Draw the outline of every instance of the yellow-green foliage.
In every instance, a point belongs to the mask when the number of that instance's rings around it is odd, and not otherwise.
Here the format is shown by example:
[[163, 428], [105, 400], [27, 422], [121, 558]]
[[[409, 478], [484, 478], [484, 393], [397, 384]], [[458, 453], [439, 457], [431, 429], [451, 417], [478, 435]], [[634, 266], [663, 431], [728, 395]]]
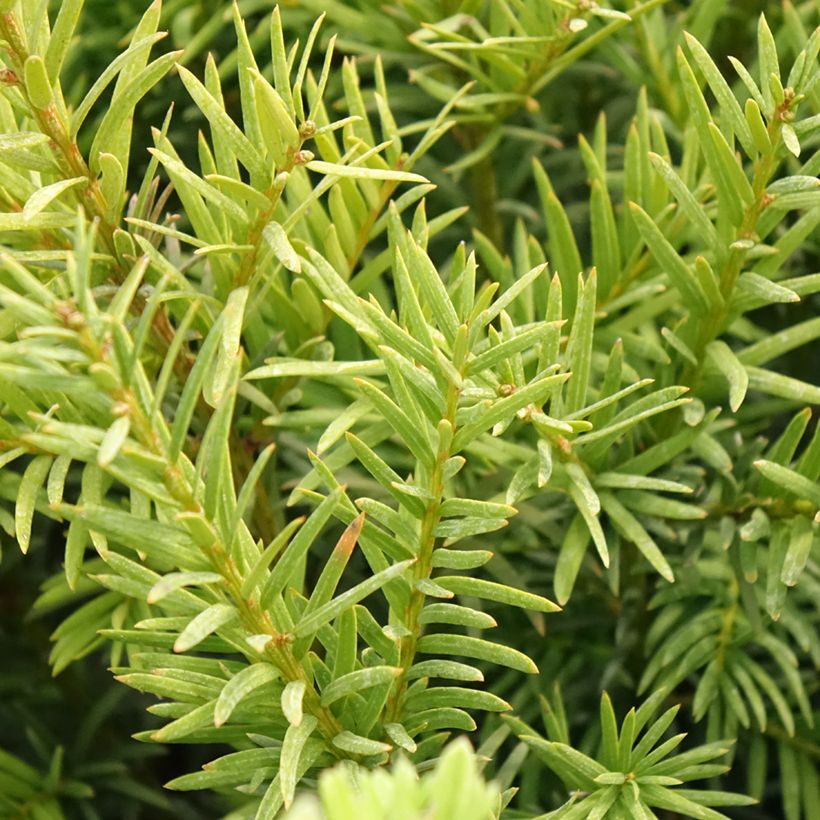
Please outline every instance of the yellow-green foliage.
[[[740, 818], [820, 816], [817, 715], [820, 485], [818, 262], [820, 128], [818, 4], [567, 0], [389, 0], [268, 2], [0, 1], [0, 481], [4, 606], [0, 672], [0, 817], [200, 817], [377, 820]], [[150, 748], [182, 749], [183, 769], [151, 767]], [[41, 628], [22, 625], [26, 609], [53, 629], [48, 683]]]

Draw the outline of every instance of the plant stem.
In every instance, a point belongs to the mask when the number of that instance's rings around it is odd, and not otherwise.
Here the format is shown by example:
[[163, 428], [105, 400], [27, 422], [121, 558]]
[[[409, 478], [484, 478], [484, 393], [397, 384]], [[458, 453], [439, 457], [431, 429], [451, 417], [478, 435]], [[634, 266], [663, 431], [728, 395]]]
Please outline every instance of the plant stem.
[[[107, 218], [109, 208], [96, 175], [92, 173], [76, 142], [72, 139], [65, 119], [53, 102], [43, 109], [32, 104], [24, 78], [26, 61], [31, 56], [27, 49], [16, 14], [12, 12], [0, 15], [0, 35], [6, 42], [7, 51], [13, 70], [13, 77], [8, 80], [18, 87], [41, 133], [49, 137], [51, 145], [63, 167], [65, 178], [81, 178], [87, 181], [81, 192], [75, 193], [87, 217], [98, 224], [98, 233], [113, 264], [113, 278], [118, 283], [123, 282], [128, 273], [117, 251], [114, 238], [118, 225]], [[174, 329], [163, 309], [156, 311], [152, 324], [155, 333], [167, 349], [174, 338]], [[175, 370], [183, 382], [193, 364], [193, 356], [185, 349], [183, 355], [175, 361]], [[145, 309], [146, 301], [142, 295], [136, 294], [133, 303], [133, 311], [140, 313]]]
[[[391, 181], [384, 181], [379, 196], [378, 204], [369, 211], [365, 220], [359, 228], [356, 238], [356, 244], [353, 250], [347, 257], [348, 270], [346, 274], [351, 275], [362, 254], [368, 245], [369, 234], [385, 207], [389, 202], [399, 183]], [[405, 163], [404, 155], [393, 167], [394, 170], [403, 170]]]
[[[417, 560], [413, 567], [413, 584], [408, 605], [404, 614], [403, 625], [410, 634], [401, 640], [400, 656], [398, 665], [402, 670], [395, 684], [385, 708], [385, 723], [400, 721], [404, 698], [407, 688], [407, 675], [415, 660], [418, 642], [423, 630], [419, 620], [427, 597], [419, 587], [419, 582], [430, 579], [432, 571], [432, 557], [438, 542], [434, 532], [440, 520], [440, 511], [444, 496], [444, 466], [450, 455], [450, 442], [456, 428], [456, 415], [460, 390], [456, 385], [451, 383], [448, 389], [444, 414], [438, 426], [440, 433], [440, 442], [433, 468], [424, 490], [433, 498], [428, 504], [421, 522]], [[458, 367], [459, 373], [463, 375], [463, 365]]]
[[[700, 380], [705, 359], [705, 351], [709, 343], [719, 336], [729, 319], [731, 302], [738, 279], [742, 270], [745, 254], [743, 250], [732, 248], [719, 276], [719, 287], [723, 299], [722, 303], [713, 307], [700, 327], [693, 350], [698, 365], [689, 363], [684, 371], [682, 384], [695, 388]], [[756, 165], [752, 185], [755, 199], [747, 208], [737, 234], [738, 239], [753, 237], [758, 220], [767, 204], [765, 189], [776, 166], [774, 151], [769, 155], [760, 158]]]
[[[722, 298], [721, 302], [713, 306], [694, 331], [695, 337], [691, 347], [696, 363], [687, 363], [677, 384], [694, 389], [698, 387], [702, 377], [708, 345], [720, 335], [731, 318], [731, 303], [745, 260], [745, 250], [732, 248], [719, 274], [718, 285]], [[765, 190], [778, 164], [777, 153], [780, 145], [779, 125], [790, 105], [790, 100], [786, 100], [771, 119], [768, 129], [772, 149], [755, 160], [751, 186], [754, 198], [745, 211], [736, 232], [736, 239], [749, 239], [754, 237], [758, 221], [770, 200]], [[676, 430], [683, 421], [679, 414], [673, 417], [667, 416], [661, 426], [662, 433], [667, 436]]]
[[[230, 599], [239, 612], [244, 629], [250, 634], [263, 634], [271, 636], [263, 652], [287, 681], [302, 681], [305, 685], [303, 700], [304, 709], [317, 718], [319, 729], [328, 742], [328, 750], [340, 757], [345, 756], [329, 742], [342, 731], [342, 726], [332, 712], [321, 705], [321, 699], [303, 664], [295, 657], [291, 648], [291, 636], [276, 627], [269, 612], [262, 610], [256, 597], [252, 594], [247, 597], [242, 594], [242, 575], [229, 551], [229, 544], [223, 542], [216, 527], [211, 526], [214, 536], [213, 544], [201, 550], [217, 572], [223, 576]], [[143, 412], [137, 397], [131, 387], [121, 387], [113, 392], [112, 398], [127, 409], [131, 422], [131, 429], [136, 439], [154, 455], [165, 461], [164, 479], [170, 498], [184, 510], [200, 516], [210, 524], [196, 497], [193, 489], [177, 464], [171, 462], [169, 455], [152, 423]], [[89, 357], [95, 361], [107, 363], [108, 355], [104, 345], [100, 345], [87, 326], [80, 330], [81, 343]]]
[[723, 616], [721, 630], [718, 636], [718, 647], [715, 662], [718, 668], [722, 670], [724, 666], [727, 652], [731, 645], [734, 634], [734, 629], [739, 607], [739, 586], [737, 577], [732, 575], [729, 582], [730, 586], [729, 593], [731, 598], [731, 602], [725, 610]]
[[304, 140], [296, 147], [290, 147], [287, 152], [287, 159], [272, 181], [268, 189], [263, 194], [268, 199], [269, 205], [264, 210], [260, 211], [248, 235], [247, 242], [253, 249], [243, 254], [240, 264], [234, 275], [234, 287], [242, 286], [249, 281], [255, 270], [264, 229], [268, 225], [279, 202], [285, 186], [283, 181], [288, 178], [280, 175], [290, 173], [301, 158], [301, 150]]
[[820, 760], [820, 745], [807, 738], [799, 736], [791, 736], [783, 729], [776, 725], [769, 725], [763, 730], [764, 734], [768, 735], [774, 739], [779, 743], [784, 743], [816, 759]]
[[[320, 697], [302, 663], [294, 656], [290, 646], [290, 637], [282, 631], [277, 629], [269, 613], [260, 608], [258, 600], [252, 595], [247, 598], [241, 594], [242, 577], [233, 558], [217, 535], [214, 544], [204, 552], [217, 570], [226, 580], [226, 585], [233, 603], [239, 611], [243, 625], [250, 634], [270, 634], [270, 639], [264, 651], [270, 660], [280, 671], [287, 681], [302, 681], [305, 685], [303, 700], [305, 710], [317, 718], [320, 730], [329, 742], [342, 731], [342, 726], [332, 712], [321, 705]], [[166, 475], [166, 484], [173, 497], [185, 509], [205, 516], [192, 491], [176, 465], [169, 465]], [[149, 446], [154, 442], [155, 454], [167, 459], [167, 455], [158, 444], [158, 438], [151, 432], [145, 444]], [[139, 418], [140, 411], [133, 393], [129, 391], [126, 397], [133, 412]], [[145, 430], [150, 426], [144, 418], [136, 428]], [[336, 748], [328, 743], [329, 748], [332, 752]]]

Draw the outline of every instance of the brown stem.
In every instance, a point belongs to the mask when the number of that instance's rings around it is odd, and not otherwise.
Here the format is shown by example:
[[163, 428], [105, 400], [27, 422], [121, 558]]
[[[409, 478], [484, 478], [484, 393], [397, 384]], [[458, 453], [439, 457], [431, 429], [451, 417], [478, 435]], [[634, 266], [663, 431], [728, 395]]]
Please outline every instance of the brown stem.
[[[347, 257], [348, 273], [351, 274], [368, 244], [370, 232], [398, 186], [399, 182], [384, 181], [377, 205], [370, 210], [357, 232], [356, 243], [353, 250]], [[395, 170], [401, 170], [404, 166], [404, 158], [395, 165]]]
[[[303, 665], [294, 655], [291, 646], [291, 637], [283, 630], [277, 629], [269, 613], [261, 608], [253, 592], [247, 597], [242, 594], [242, 577], [234, 560], [229, 553], [228, 544], [222, 542], [214, 527], [214, 542], [201, 550], [217, 572], [223, 576], [229, 596], [237, 609], [244, 627], [249, 634], [265, 634], [271, 637], [264, 651], [267, 657], [281, 672], [286, 681], [304, 681], [305, 689], [303, 703], [305, 710], [317, 718], [319, 729], [328, 741], [328, 749], [339, 757], [343, 755], [330, 742], [343, 728], [333, 713], [321, 705], [321, 699]], [[127, 408], [133, 435], [146, 449], [166, 462], [167, 466], [164, 473], [165, 485], [171, 498], [184, 510], [201, 516], [207, 520], [193, 490], [177, 464], [171, 462], [168, 453], [150, 419], [143, 413], [136, 395], [130, 387], [120, 387], [112, 392], [112, 397], [119, 405]], [[100, 345], [87, 326], [78, 328], [81, 345], [92, 360], [106, 363], [108, 358], [104, 345]]]

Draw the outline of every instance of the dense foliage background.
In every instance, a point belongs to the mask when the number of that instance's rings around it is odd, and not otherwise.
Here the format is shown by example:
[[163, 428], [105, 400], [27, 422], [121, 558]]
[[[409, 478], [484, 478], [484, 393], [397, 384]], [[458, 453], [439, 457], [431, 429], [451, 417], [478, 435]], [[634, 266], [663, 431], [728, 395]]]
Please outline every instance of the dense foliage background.
[[[237, 489], [269, 442], [277, 446], [246, 516], [252, 536], [266, 543], [327, 491], [306, 451], [318, 448], [353, 498], [374, 497], [366, 513], [387, 526], [375, 505], [391, 499], [365, 469], [320, 437], [366, 389], [291, 362], [373, 359], [369, 340], [324, 307], [321, 268], [307, 248], [325, 256], [358, 294], [372, 293], [419, 337], [391, 255], [402, 242], [415, 242], [451, 286], [475, 250], [479, 283], [499, 282], [502, 294], [544, 260], [549, 263], [490, 332], [484, 350], [541, 320], [566, 320], [553, 351], [574, 378], [546, 415], [470, 451], [457, 495], [519, 509], [504, 530], [466, 534], [464, 545], [497, 553], [480, 577], [559, 602], [560, 615], [489, 603], [494, 641], [525, 653], [537, 663], [537, 676], [481, 663], [487, 689], [513, 706], [513, 719], [477, 712], [473, 744], [490, 758], [482, 772], [510, 793], [509, 816], [534, 817], [566, 800], [571, 780], [532, 739], [531, 723], [550, 736], [594, 756], [600, 737], [599, 704], [606, 689], [618, 720], [657, 689], [666, 707], [680, 703], [673, 729], [690, 733], [682, 748], [737, 737], [729, 775], [711, 771], [705, 787], [754, 795], [757, 804], [720, 810], [733, 818], [820, 817], [818, 703], [820, 555], [818, 551], [820, 327], [820, 204], [811, 179], [819, 170], [818, 2], [704, 0], [594, 3], [583, 0], [295, 0], [278, 5], [285, 45], [299, 44], [292, 73], [314, 35], [304, 77], [329, 70], [320, 123], [361, 114], [344, 134], [367, 145], [394, 140], [384, 152], [389, 167], [419, 174], [436, 187], [397, 177], [366, 202], [350, 179], [330, 190], [324, 218], [293, 228], [292, 244], [321, 274], [291, 277], [281, 247], [246, 264], [218, 249], [205, 272], [193, 248], [209, 245], [178, 166], [229, 176], [226, 137], [173, 60], [204, 81], [234, 122], [243, 124], [242, 67], [252, 51], [262, 75], [272, 83], [271, 0], [165, 0], [154, 27], [169, 33], [154, 43], [151, 60], [180, 51], [136, 105], [122, 190], [145, 192], [142, 211], [112, 205], [109, 256], [134, 262], [138, 233], [203, 295], [212, 320], [229, 300], [226, 282], [277, 283], [250, 296], [272, 300], [262, 322], [244, 336], [243, 376], [258, 368], [232, 419], [229, 439]], [[3, 221], [0, 334], [0, 497], [5, 498], [0, 534], [0, 816], [136, 818], [245, 816], [246, 793], [162, 790], [162, 785], [227, 752], [226, 743], [143, 743], [160, 722], [144, 710], [157, 700], [111, 679], [135, 661], [96, 629], [131, 627], [135, 612], [107, 607], [72, 632], [69, 617], [114, 574], [89, 547], [69, 587], [63, 567], [69, 510], [48, 512], [44, 473], [27, 555], [18, 549], [21, 487], [44, 417], [27, 420], [18, 393], [29, 394], [34, 412], [48, 410], [48, 387], [11, 374], [34, 349], [20, 347], [19, 327], [40, 326], [7, 293], [23, 289], [12, 256], [50, 287], [65, 272], [68, 247], [91, 258], [72, 220], [19, 231]], [[141, 0], [86, 0], [60, 71], [65, 107], [71, 112], [131, 39], [149, 5]], [[0, 211], [13, 213], [24, 201], [14, 187], [45, 186], [54, 169], [0, 136]], [[209, 319], [184, 319], [189, 293], [168, 309], [170, 332], [191, 321], [176, 372], [168, 372], [167, 418], [172, 422]], [[354, 429], [408, 481], [416, 453], [363, 411], [336, 432]], [[519, 389], [539, 371], [528, 351], [553, 342], [536, 337], [493, 364], [495, 387]], [[101, 92], [76, 138], [83, 157], [100, 155], [99, 133], [116, 140], [106, 116], [114, 84]], [[733, 271], [717, 310], [693, 311], [704, 287], [696, 257]], [[39, 130], [13, 77], [5, 72], [4, 132]], [[643, 377], [656, 380], [645, 403], [592, 410], [583, 409]], [[303, 570], [308, 598], [342, 530], [340, 525], [319, 537]], [[733, 60], [757, 78], [773, 65], [783, 83], [759, 84], [761, 138]], [[66, 499], [92, 492], [79, 455], [64, 477]], [[89, 287], [101, 304], [110, 302], [105, 264], [87, 260]], [[573, 450], [589, 418], [602, 427], [623, 420], [622, 428]], [[729, 139], [724, 156], [703, 149], [711, 115]], [[193, 461], [208, 443], [195, 413], [184, 449]], [[61, 2], [0, 4], [33, 20], [45, 5], [54, 21]], [[155, 382], [167, 351], [150, 343], [140, 361]], [[358, 551], [341, 587], [348, 590], [371, 573]], [[401, 196], [408, 241], [387, 217], [387, 200]], [[783, 87], [795, 72], [801, 81], [795, 126]], [[725, 76], [740, 104], [729, 106], [710, 68]], [[304, 186], [286, 202], [281, 222], [312, 189]], [[108, 500], [115, 506], [129, 497], [117, 478]], [[168, 272], [153, 257], [146, 283]], [[658, 478], [619, 484], [617, 472]], [[768, 211], [764, 196], [796, 198]], [[77, 299], [67, 284], [53, 286], [62, 300]], [[15, 72], [6, 29], [3, 63]], [[387, 608], [380, 599], [372, 612], [384, 624]], [[235, 179], [259, 187], [245, 167]], [[227, 198], [252, 197], [226, 184]], [[22, 459], [3, 458], [23, 441]], [[432, 327], [440, 316], [421, 300]], [[59, 365], [82, 367], [68, 352]], [[92, 424], [79, 413], [61, 422]], [[66, 196], [63, 217], [78, 205]]]

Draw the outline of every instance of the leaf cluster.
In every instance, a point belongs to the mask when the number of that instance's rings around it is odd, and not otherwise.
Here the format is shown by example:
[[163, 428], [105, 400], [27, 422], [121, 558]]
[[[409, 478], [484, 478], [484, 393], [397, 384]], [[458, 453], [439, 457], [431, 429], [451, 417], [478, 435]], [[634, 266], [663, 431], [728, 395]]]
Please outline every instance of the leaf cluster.
[[[0, 0], [0, 501], [0, 526], [25, 555], [59, 550], [62, 569], [43, 583], [32, 612], [55, 621], [49, 660], [54, 674], [104, 657], [117, 682], [148, 696], [153, 723], [136, 741], [206, 747], [211, 761], [166, 783], [170, 791], [218, 793], [230, 818], [319, 817], [382, 816], [400, 802], [408, 817], [719, 818], [724, 806], [753, 819], [755, 799], [779, 801], [788, 820], [812, 817], [820, 801], [816, 729], [820, 438], [811, 407], [820, 403], [816, 359], [817, 227], [820, 222], [820, 29], [810, 1], [759, 18], [739, 60], [713, 55], [712, 28], [732, 17], [720, 3], [697, 2], [679, 13], [660, 0], [609, 6], [571, 1], [336, 3], [276, 8], [246, 1], [206, 18], [205, 3], [155, 2], [140, 11], [121, 52], [84, 83], [66, 84], [87, 48], [82, 0], [37, 4]], [[88, 783], [65, 774], [57, 744], [43, 773], [7, 751], [0, 759], [1, 810], [61, 818], [64, 800], [89, 798]], [[568, 148], [549, 131], [564, 90], [600, 69], [599, 59], [633, 90], [628, 113], [610, 107]], [[137, 802], [152, 795], [120, 770], [116, 783]], [[185, 96], [181, 111], [156, 105], [170, 82]], [[729, 785], [691, 790], [688, 781], [722, 779]], [[166, 48], [164, 23], [181, 49]], [[476, 754], [457, 736], [473, 733]], [[781, 774], [767, 772], [772, 749]]]

